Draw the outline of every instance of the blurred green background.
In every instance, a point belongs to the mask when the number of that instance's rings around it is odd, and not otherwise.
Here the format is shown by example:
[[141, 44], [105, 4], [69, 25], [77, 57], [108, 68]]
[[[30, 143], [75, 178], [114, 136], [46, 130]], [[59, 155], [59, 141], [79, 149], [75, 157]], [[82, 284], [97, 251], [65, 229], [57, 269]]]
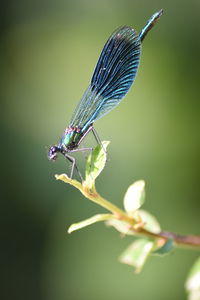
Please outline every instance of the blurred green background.
[[188, 250], [179, 250], [164, 259], [152, 257], [140, 275], [135, 275], [130, 267], [118, 263], [117, 258], [132, 241], [130, 237], [121, 239], [117, 232], [100, 223], [69, 235], [65, 231], [70, 224], [104, 211], [88, 201], [75, 189], [55, 180], [54, 174], [70, 171], [66, 163], [61, 157], [56, 163], [49, 162], [46, 155], [48, 146], [57, 142], [68, 123], [72, 112], [87, 86], [89, 82], [102, 47], [113, 30], [122, 25], [132, 25], [138, 32], [154, 12], [163, 8], [164, 14], [156, 26], [144, 41], [141, 62], [137, 78], [133, 87], [119, 107], [96, 123], [96, 128], [102, 140], [110, 140], [109, 153], [111, 158], [97, 182], [98, 191], [105, 197], [121, 207], [123, 196], [128, 186], [135, 180], [145, 179], [147, 187], [147, 200], [144, 208], [156, 215], [163, 229], [186, 234], [199, 234], [200, 223], [199, 218], [199, 111], [200, 25], [200, 1], [194, 0], [188, 1], [100, 0], [84, 0], [30, 1], [21, 0], [5, 2], [1, 9], [0, 64], [1, 74], [1, 157], [2, 231], [3, 235], [1, 268], [5, 282], [1, 291], [2, 299], [56, 300], [71, 299], [81, 300], [95, 299], [180, 300], [186, 299], [184, 288], [184, 282], [190, 267], [199, 254]]

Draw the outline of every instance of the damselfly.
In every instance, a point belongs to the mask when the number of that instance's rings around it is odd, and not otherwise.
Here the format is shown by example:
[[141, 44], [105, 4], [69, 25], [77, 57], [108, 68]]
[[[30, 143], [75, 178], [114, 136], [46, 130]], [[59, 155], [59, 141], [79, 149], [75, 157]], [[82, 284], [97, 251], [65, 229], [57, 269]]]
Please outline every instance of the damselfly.
[[93, 126], [94, 122], [109, 112], [119, 104], [130, 88], [136, 76], [139, 64], [141, 51], [141, 43], [150, 29], [151, 29], [163, 13], [163, 9], [152, 16], [138, 35], [135, 30], [127, 26], [122, 27], [116, 30], [110, 37], [103, 48], [90, 83], [82, 98], [76, 108], [73, 114], [69, 125], [65, 130], [59, 144], [49, 147], [48, 158], [55, 161], [59, 152], [72, 163], [72, 165], [70, 177], [72, 178], [74, 169], [75, 166], [78, 171], [82, 179], [82, 177], [76, 165], [75, 158], [68, 153], [90, 150], [93, 148], [79, 148], [80, 144], [89, 132], [92, 131], [98, 144], [101, 142]]

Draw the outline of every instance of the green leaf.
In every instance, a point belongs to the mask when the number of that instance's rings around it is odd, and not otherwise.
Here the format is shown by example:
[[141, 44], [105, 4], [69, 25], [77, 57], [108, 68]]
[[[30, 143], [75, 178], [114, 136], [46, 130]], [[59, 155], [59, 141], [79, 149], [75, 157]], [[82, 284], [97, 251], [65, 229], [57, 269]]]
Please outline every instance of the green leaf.
[[199, 300], [200, 298], [200, 256], [192, 267], [189, 273], [185, 286], [187, 291], [189, 295], [189, 300]]
[[95, 223], [98, 222], [108, 220], [114, 217], [113, 216], [112, 214], [99, 214], [97, 215], [96, 215], [92, 217], [82, 221], [78, 223], [75, 223], [70, 226], [68, 230], [68, 233], [70, 233], [74, 231], [78, 230]]
[[129, 187], [125, 195], [124, 200], [124, 205], [125, 209], [129, 214], [133, 213], [142, 206], [145, 200], [145, 182], [142, 180], [138, 181], [137, 181], [130, 186]]
[[164, 244], [163, 246], [159, 248], [151, 254], [153, 255], [164, 256], [170, 254], [175, 248], [174, 241], [172, 239], [168, 239]]
[[161, 229], [160, 225], [155, 217], [151, 214], [145, 210], [140, 210], [142, 209], [138, 210], [138, 214], [142, 220], [142, 221], [144, 224], [143, 228], [144, 227], [147, 230], [157, 234], [158, 233], [162, 230]]
[[152, 250], [154, 246], [154, 242], [148, 239], [146, 239], [140, 238], [133, 242], [122, 254], [119, 259], [120, 259], [120, 262], [127, 264], [134, 267], [136, 273], [139, 273], [143, 267]]
[[106, 149], [108, 145], [111, 142], [107, 141], [103, 141], [102, 143], [102, 147], [101, 145], [97, 145], [90, 155], [89, 155], [86, 166], [86, 174], [85, 185], [86, 185], [92, 188], [94, 185], [95, 180], [99, 175], [103, 169], [105, 165], [106, 161]]
[[134, 234], [133, 230], [130, 230], [128, 223], [124, 221], [116, 219], [111, 219], [106, 222], [107, 227], [108, 226], [111, 226], [115, 228], [118, 231], [124, 235], [134, 235]]

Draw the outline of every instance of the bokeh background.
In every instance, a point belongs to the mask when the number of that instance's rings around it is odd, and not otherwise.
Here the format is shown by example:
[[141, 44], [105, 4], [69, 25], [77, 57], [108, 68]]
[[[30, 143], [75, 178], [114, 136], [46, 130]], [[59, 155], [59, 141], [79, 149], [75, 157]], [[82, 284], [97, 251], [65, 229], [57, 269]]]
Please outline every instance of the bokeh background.
[[[124, 0], [56, 0], [12, 1], [3, 3], [1, 7], [0, 63], [1, 75], [1, 171], [2, 225], [1, 266], [4, 282], [1, 292], [2, 299], [56, 300], [73, 299], [79, 300], [96, 299], [179, 300], [186, 299], [184, 284], [189, 269], [199, 254], [188, 250], [179, 250], [164, 259], [154, 257], [149, 260], [141, 274], [135, 275], [131, 267], [120, 264], [117, 260], [120, 254], [132, 241], [131, 237], [121, 238], [117, 232], [99, 223], [68, 236], [67, 229], [70, 224], [104, 211], [84, 198], [79, 192], [72, 187], [56, 181], [53, 174], [70, 171], [66, 163], [61, 157], [56, 163], [48, 162], [46, 155], [48, 146], [57, 142], [68, 123], [74, 108], [88, 84], [102, 47], [113, 30], [122, 25], [132, 25], [138, 32], [153, 13], [161, 8], [164, 8], [164, 15], [145, 40], [138, 76], [133, 87], [119, 107], [96, 123], [96, 128], [102, 140], [110, 140], [109, 153], [111, 158], [97, 182], [98, 191], [105, 197], [121, 207], [124, 193], [130, 184], [139, 179], [145, 179], [147, 188], [147, 199], [144, 208], [156, 215], [163, 229], [184, 234], [199, 234], [200, 223], [199, 216], [200, 203], [199, 198], [199, 113], [200, 25], [200, 2], [196, 0], [187, 1], [181, 0], [166, 1]], [[79, 160], [84, 162], [83, 155]]]

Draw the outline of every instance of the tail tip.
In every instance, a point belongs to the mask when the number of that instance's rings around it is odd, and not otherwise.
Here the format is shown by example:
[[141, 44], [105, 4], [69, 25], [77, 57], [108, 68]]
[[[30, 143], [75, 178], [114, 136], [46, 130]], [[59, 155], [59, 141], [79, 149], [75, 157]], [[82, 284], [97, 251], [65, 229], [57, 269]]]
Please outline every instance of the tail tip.
[[161, 17], [163, 15], [164, 11], [165, 10], [161, 9], [158, 11], [158, 17]]

